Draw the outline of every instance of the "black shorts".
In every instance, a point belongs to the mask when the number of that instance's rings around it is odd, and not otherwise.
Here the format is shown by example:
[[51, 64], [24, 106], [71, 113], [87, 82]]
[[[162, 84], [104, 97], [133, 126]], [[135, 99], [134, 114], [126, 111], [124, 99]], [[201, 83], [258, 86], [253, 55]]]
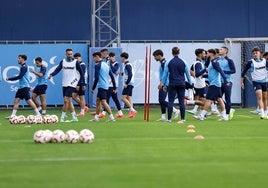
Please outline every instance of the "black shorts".
[[67, 86], [69, 87], [63, 87], [62, 89], [63, 93], [63, 97], [72, 97], [72, 95], [75, 90], [75, 88], [71, 87]]
[[266, 92], [267, 90], [267, 83], [265, 82], [263, 83], [252, 81], [253, 85], [254, 91], [258, 90], [262, 90], [262, 92]]
[[84, 96], [85, 94], [85, 90], [81, 89], [83, 88], [83, 86], [79, 86], [79, 90], [77, 92], [76, 88], [74, 92], [78, 94], [78, 96]]
[[127, 85], [127, 87], [123, 89], [122, 94], [123, 95], [132, 96], [132, 91], [134, 87], [135, 86], [129, 85]]
[[107, 97], [107, 94], [108, 90], [102, 88], [98, 88], [97, 98], [99, 98], [101, 100], [105, 99], [106, 101]]
[[46, 94], [47, 86], [46, 84], [42, 85], [38, 85], [34, 88], [33, 93], [36, 93], [34, 94], [39, 95]]
[[18, 89], [16, 93], [15, 98], [18, 98], [22, 100], [25, 99], [26, 101], [30, 99], [30, 91], [29, 93], [30, 89], [29, 87], [25, 87], [23, 88]]
[[205, 98], [206, 96], [206, 88], [195, 88], [195, 95], [200, 97], [201, 98]]
[[206, 99], [213, 101], [217, 101], [217, 99], [222, 97], [221, 87], [218, 87], [214, 85], [212, 85], [208, 87], [207, 96], [206, 94]]

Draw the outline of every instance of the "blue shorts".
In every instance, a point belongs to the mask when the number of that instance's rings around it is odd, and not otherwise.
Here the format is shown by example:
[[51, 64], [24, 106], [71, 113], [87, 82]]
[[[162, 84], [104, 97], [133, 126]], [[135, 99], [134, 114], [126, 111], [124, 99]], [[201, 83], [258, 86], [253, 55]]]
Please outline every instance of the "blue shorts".
[[15, 98], [18, 98], [22, 100], [25, 99], [26, 101], [30, 99], [30, 92], [29, 94], [30, 88], [29, 87], [26, 87], [18, 89], [16, 93]]
[[71, 87], [67, 86], [69, 87], [63, 87], [62, 89], [63, 93], [63, 97], [72, 97], [72, 95], [75, 90], [75, 88]]
[[98, 88], [97, 98], [101, 99], [99, 100], [104, 100], [105, 99], [106, 101], [107, 97], [107, 94], [108, 90], [102, 88]]
[[79, 90], [77, 92], [76, 88], [74, 92], [78, 94], [78, 96], [84, 96], [85, 95], [85, 91], [87, 91], [82, 89], [83, 87], [84, 86], [79, 86]]
[[261, 92], [266, 92], [267, 90], [267, 83], [265, 82], [266, 83], [261, 83], [253, 81], [252, 80], [254, 91], [261, 90], [263, 91]]
[[123, 89], [122, 94], [123, 95], [132, 96], [132, 91], [134, 87], [135, 86], [129, 85], [127, 85], [127, 87]]
[[33, 93], [36, 93], [34, 94], [39, 95], [46, 94], [47, 86], [46, 84], [42, 85], [38, 85], [34, 88]]
[[204, 88], [195, 88], [195, 95], [200, 97], [201, 98], [205, 98], [206, 96], [206, 90], [208, 89]]
[[210, 85], [208, 88], [207, 94], [206, 95], [206, 99], [213, 101], [217, 101], [217, 99], [222, 97], [221, 87], [218, 87], [214, 85]]

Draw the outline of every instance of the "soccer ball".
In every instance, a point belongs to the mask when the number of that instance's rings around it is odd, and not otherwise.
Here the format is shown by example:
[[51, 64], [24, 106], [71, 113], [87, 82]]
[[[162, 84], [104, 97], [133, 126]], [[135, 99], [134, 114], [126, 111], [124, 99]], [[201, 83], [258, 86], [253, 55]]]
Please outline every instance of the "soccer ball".
[[31, 115], [27, 116], [27, 122], [30, 124], [35, 124], [36, 123], [36, 119], [34, 115]]
[[51, 141], [55, 143], [57, 143], [55, 142], [61, 143], [65, 141], [65, 133], [61, 130], [54, 130], [52, 134], [52, 136]]
[[50, 116], [52, 123], [58, 123], [58, 116], [56, 115], [52, 115]]
[[45, 131], [41, 130], [39, 130], [34, 133], [34, 137], [33, 138], [36, 143], [44, 143], [48, 142], [48, 138], [45, 133]]
[[44, 131], [44, 132], [47, 138], [47, 142], [51, 142], [52, 136], [53, 136], [53, 132], [47, 129], [45, 130]]
[[23, 115], [19, 115], [18, 117], [17, 115], [17, 120], [19, 124], [23, 124], [26, 123], [26, 119]]
[[41, 124], [43, 121], [43, 119], [41, 115], [36, 115], [35, 118], [35, 120], [37, 124]]
[[83, 129], [82, 131], [81, 129], [79, 136], [80, 134], [80, 141], [83, 143], [92, 143], [94, 140], [94, 133], [91, 131], [87, 129]]
[[46, 124], [48, 124], [52, 123], [52, 120], [50, 115], [45, 115], [43, 118], [43, 122]]
[[79, 133], [78, 135], [77, 131], [73, 130], [68, 130], [65, 135], [66, 135], [66, 141], [69, 143], [77, 143], [79, 140]]
[[12, 124], [17, 124], [18, 122], [18, 117], [16, 115], [12, 115], [11, 117], [10, 115], [9, 122]]

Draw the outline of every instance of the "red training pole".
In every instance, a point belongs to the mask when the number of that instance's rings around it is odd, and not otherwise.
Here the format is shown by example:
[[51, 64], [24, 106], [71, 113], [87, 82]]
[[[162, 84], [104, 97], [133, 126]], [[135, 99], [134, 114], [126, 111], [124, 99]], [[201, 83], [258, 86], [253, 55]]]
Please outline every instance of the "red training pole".
[[145, 62], [145, 92], [144, 96], [145, 94], [144, 99], [145, 99], [144, 106], [144, 120], [146, 120], [147, 114], [147, 70], [148, 72], [147, 68], [148, 69], [147, 65], [148, 59], [147, 54], [148, 56], [148, 48], [146, 45], [146, 49]]
[[151, 70], [151, 46], [150, 44], [149, 52], [148, 56], [149, 54], [148, 69], [148, 84], [147, 88], [148, 86], [147, 91], [147, 119], [146, 117], [147, 122], [149, 121], [150, 113], [150, 80], [151, 76], [150, 78]]

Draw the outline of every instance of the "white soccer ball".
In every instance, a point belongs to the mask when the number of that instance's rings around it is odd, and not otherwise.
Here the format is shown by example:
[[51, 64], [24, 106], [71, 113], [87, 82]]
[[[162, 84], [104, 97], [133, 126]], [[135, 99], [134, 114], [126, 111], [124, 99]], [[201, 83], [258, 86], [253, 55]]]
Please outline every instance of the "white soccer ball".
[[47, 129], [45, 131], [44, 129], [44, 134], [45, 134], [47, 138], [47, 142], [51, 142], [53, 134], [53, 132]]
[[37, 124], [41, 124], [43, 121], [43, 119], [41, 115], [36, 115], [35, 118], [35, 120]]
[[65, 135], [66, 135], [66, 141], [69, 143], [77, 143], [79, 140], [79, 133], [78, 135], [77, 131], [73, 130], [68, 130]]
[[52, 115], [50, 116], [52, 123], [58, 123], [59, 119], [58, 121], [58, 116], [56, 115]]
[[18, 122], [18, 117], [16, 115], [12, 115], [11, 117], [10, 115], [9, 122], [12, 124], [17, 124]]
[[46, 135], [45, 131], [41, 130], [39, 130], [34, 133], [34, 137], [33, 138], [36, 143], [44, 143], [48, 142], [48, 137]]
[[20, 114], [17, 118], [17, 120], [19, 124], [23, 124], [26, 123], [26, 119], [25, 116], [21, 115]]
[[57, 143], [55, 142], [61, 143], [65, 141], [65, 133], [61, 130], [54, 130], [52, 134], [52, 136], [51, 141], [55, 143]]
[[43, 118], [43, 122], [46, 124], [48, 124], [52, 123], [52, 120], [50, 115], [45, 115]]
[[91, 131], [87, 129], [83, 129], [82, 131], [81, 129], [79, 136], [80, 134], [80, 141], [83, 143], [92, 143], [94, 140], [94, 133]]
[[27, 123], [32, 124], [36, 124], [36, 120], [34, 115], [30, 115], [28, 116], [27, 117]]

